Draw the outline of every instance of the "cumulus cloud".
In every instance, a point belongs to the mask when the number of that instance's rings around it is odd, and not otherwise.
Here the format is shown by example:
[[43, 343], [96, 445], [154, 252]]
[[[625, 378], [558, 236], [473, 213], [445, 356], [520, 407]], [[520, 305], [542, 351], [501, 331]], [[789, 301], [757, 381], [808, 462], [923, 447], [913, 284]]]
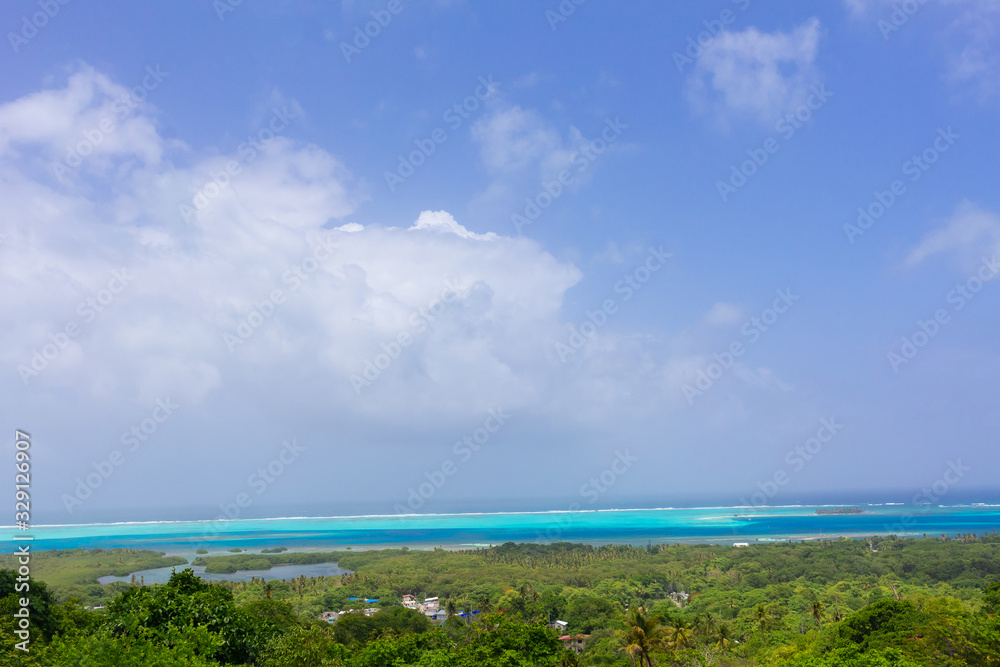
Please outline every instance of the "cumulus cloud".
[[777, 31], [772, 33], [762, 32], [752, 27], [740, 32], [723, 31], [704, 48], [687, 82], [687, 95], [694, 109], [700, 112], [713, 114], [721, 123], [733, 118], [748, 117], [769, 124], [789, 109], [803, 102], [809, 92], [809, 87], [819, 81], [819, 74], [815, 66], [820, 36], [820, 25], [818, 19], [810, 19], [789, 33]]
[[[363, 198], [348, 169], [325, 150], [277, 136], [252, 155], [213, 155], [181, 168], [146, 148], [170, 149], [156, 132], [151, 109], [136, 110], [131, 120], [153, 131], [149, 144], [130, 145], [134, 155], [148, 156], [130, 169], [110, 171], [87, 186], [20, 169], [39, 155], [58, 156], [67, 142], [82, 134], [125, 89], [85, 67], [62, 86], [0, 106], [0, 135], [4, 151], [0, 191], [10, 212], [2, 252], [3, 307], [25, 323], [0, 354], [17, 382], [39, 391], [79, 391], [97, 401], [171, 394], [189, 402], [200, 401], [220, 390], [235, 390], [253, 376], [277, 383], [278, 366], [308, 368], [332, 399], [391, 412], [395, 400], [401, 416], [419, 411], [413, 395], [458, 410], [486, 401], [486, 394], [523, 395], [544, 366], [544, 336], [557, 326], [563, 293], [581, 278], [576, 267], [557, 261], [532, 241], [471, 232], [445, 211], [424, 211], [400, 227], [362, 226], [347, 219]], [[359, 398], [349, 380], [387, 342], [408, 331], [414, 336], [414, 349]], [[53, 360], [31, 360], [69, 322], [80, 329]], [[414, 332], [413, 318], [437, 301], [448, 284], [459, 291], [441, 315], [418, 319], [423, 330]], [[127, 277], [112, 295], [106, 288], [116, 270]], [[101, 293], [114, 297], [94, 308], [79, 305]], [[255, 323], [246, 340], [235, 333], [249, 320]], [[234, 160], [240, 169], [223, 180], [220, 176]], [[282, 293], [282, 303], [267, 305], [276, 289]]]
[[[0, 354], [3, 395], [19, 396], [18, 410], [34, 414], [59, 406], [61, 424], [79, 436], [80, 457], [106, 456], [108, 445], [99, 434], [110, 428], [100, 413], [127, 424], [164, 396], [180, 404], [202, 441], [175, 441], [170, 458], [179, 469], [208, 439], [222, 439], [229, 454], [265, 447], [251, 430], [244, 441], [233, 441], [230, 431], [249, 420], [267, 430], [294, 416], [295, 432], [345, 433], [352, 422], [354, 444], [370, 446], [373, 428], [426, 433], [451, 432], [494, 405], [546, 420], [549, 429], [661, 415], [664, 409], [685, 409], [679, 373], [702, 363], [710, 349], [678, 351], [676, 340], [632, 333], [611, 323], [565, 364], [556, 359], [555, 342], [564, 340], [577, 311], [565, 312], [566, 295], [584, 276], [574, 264], [556, 258], [532, 239], [493, 232], [475, 233], [446, 211], [414, 211], [386, 224], [359, 224], [351, 219], [366, 196], [346, 165], [323, 148], [276, 136], [253, 153], [206, 154], [166, 140], [156, 131], [155, 108], [137, 106], [129, 117], [142, 141], [104, 145], [105, 157], [120, 161], [113, 170], [84, 165], [62, 180], [48, 168], [126, 89], [83, 66], [60, 86], [0, 105], [0, 194], [7, 213], [0, 229], [0, 324], [8, 334]], [[518, 113], [481, 131], [516, 137], [518, 121], [542, 148], [489, 146], [487, 153], [499, 172], [527, 161], [540, 165], [563, 145], [528, 115]], [[733, 321], [729, 307], [718, 306], [708, 318], [720, 325]], [[64, 470], [67, 485], [88, 464], [82, 459]], [[726, 396], [731, 389], [719, 389], [709, 401]], [[332, 447], [323, 462], [345, 450]]]
[[489, 232], [485, 234], [477, 234], [470, 231], [455, 221], [454, 217], [445, 211], [423, 211], [410, 230], [436, 230], [446, 233], [452, 233], [462, 238], [471, 239], [493, 240], [498, 238], [494, 232]]

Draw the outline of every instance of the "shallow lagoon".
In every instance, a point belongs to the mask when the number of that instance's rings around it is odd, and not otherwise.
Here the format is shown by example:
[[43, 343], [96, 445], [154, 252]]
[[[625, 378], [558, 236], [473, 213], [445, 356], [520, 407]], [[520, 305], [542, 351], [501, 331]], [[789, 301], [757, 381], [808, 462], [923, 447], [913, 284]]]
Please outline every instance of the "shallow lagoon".
[[[413, 548], [470, 548], [507, 542], [546, 542], [567, 541], [591, 543], [720, 543], [816, 539], [895, 534], [901, 536], [983, 534], [1000, 529], [1000, 507], [993, 505], [920, 506], [906, 505], [861, 505], [864, 513], [816, 515], [817, 506], [594, 510], [586, 511], [353, 516], [345, 517], [302, 517], [203, 522], [192, 521], [38, 526], [32, 527], [33, 549], [120, 547], [155, 550], [190, 558], [201, 547], [216, 555], [236, 546], [252, 551], [267, 547], [283, 546], [296, 551], [318, 551], [406, 546]], [[18, 530], [0, 527], [0, 539], [11, 539]]]
[[213, 581], [248, 581], [252, 578], [261, 578], [267, 580], [290, 580], [302, 575], [307, 577], [334, 576], [350, 572], [338, 567], [336, 563], [320, 563], [303, 565], [287, 565], [275, 566], [268, 570], [249, 570], [228, 574], [205, 574], [205, 566], [182, 565], [138, 571], [129, 576], [122, 577], [110, 576], [99, 577], [98, 582], [103, 585], [115, 581], [130, 582], [132, 576], [146, 584], [159, 584], [166, 583], [175, 569], [181, 570], [188, 568], [204, 580]]

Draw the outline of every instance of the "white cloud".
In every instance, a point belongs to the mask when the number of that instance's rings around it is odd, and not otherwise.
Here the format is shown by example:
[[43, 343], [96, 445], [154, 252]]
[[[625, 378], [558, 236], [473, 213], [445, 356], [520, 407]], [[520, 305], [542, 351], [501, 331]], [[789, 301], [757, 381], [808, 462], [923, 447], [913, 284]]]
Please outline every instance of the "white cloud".
[[966, 267], [978, 264], [983, 256], [989, 256], [1000, 251], [1000, 216], [983, 209], [968, 201], [963, 201], [957, 207], [951, 218], [941, 227], [927, 234], [915, 248], [908, 253], [905, 264], [910, 267], [918, 265], [927, 259], [942, 254], [949, 254]]
[[[474, 124], [471, 131], [473, 141], [479, 145], [481, 159], [492, 178], [472, 203], [471, 210], [486, 216], [494, 216], [497, 210], [521, 210], [526, 196], [535, 197], [545, 182], [556, 180], [562, 171], [569, 170], [572, 179], [561, 191], [575, 191], [590, 181], [596, 170], [592, 164], [605, 160], [605, 156], [628, 146], [616, 134], [611, 142], [600, 141], [600, 152], [588, 152], [592, 140], [572, 125], [562, 133], [537, 110], [505, 105], [501, 99], [494, 110]], [[594, 138], [598, 140], [611, 118], [596, 123]]]
[[956, 7], [958, 15], [950, 26], [948, 39], [950, 46], [948, 69], [948, 78], [953, 82], [971, 86], [978, 97], [984, 100], [994, 98], [1000, 93], [1000, 86], [997, 82], [1000, 75], [1000, 54], [997, 47], [1000, 34], [1000, 5], [992, 0], [954, 0], [948, 3]]
[[891, 7], [894, 2], [898, 2], [900, 0], [844, 0], [845, 4], [848, 8], [851, 14], [856, 18], [860, 18], [866, 16], [871, 12], [884, 7]]
[[[929, 1], [915, 5], [917, 9], [935, 13], [919, 14], [926, 19], [922, 23], [934, 32], [934, 41], [943, 44], [943, 51], [937, 52], [944, 61], [945, 79], [982, 101], [995, 99], [1000, 91], [997, 81], [1000, 76], [1000, 54], [997, 49], [997, 40], [1000, 35], [1000, 4], [992, 0], [940, 0], [933, 3]], [[890, 38], [899, 30], [912, 30], [910, 18], [917, 15], [914, 11], [905, 11], [900, 0], [844, 0], [853, 18], [874, 23], [878, 29], [874, 32]], [[933, 4], [935, 9], [923, 10]]]
[[489, 232], [485, 234], [478, 234], [471, 232], [461, 225], [446, 211], [423, 211], [410, 230], [437, 230], [442, 232], [454, 234], [461, 238], [487, 240], [493, 240], [498, 238], [494, 232]]
[[[83, 392], [92, 400], [133, 400], [168, 393], [186, 402], [203, 402], [215, 392], [240, 392], [251, 379], [280, 386], [281, 367], [307, 369], [335, 400], [374, 413], [396, 412], [401, 420], [420, 411], [416, 395], [435, 405], [462, 412], [502, 395], [520, 402], [543, 373], [547, 336], [558, 327], [563, 294], [581, 278], [578, 269], [558, 261], [529, 240], [471, 232], [445, 211], [423, 211], [412, 224], [385, 228], [346, 221], [362, 199], [349, 171], [325, 150], [278, 137], [250, 161], [235, 155], [215, 155], [183, 169], [166, 160], [105, 173], [86, 188], [19, 168], [39, 153], [57, 155], [63, 142], [92, 120], [92, 110], [106, 107], [122, 89], [88, 68], [61, 87], [0, 106], [0, 132], [6, 149], [0, 159], [0, 191], [8, 210], [0, 271], [3, 309], [23, 322], [0, 355], [11, 370], [24, 364], [70, 321], [83, 329], [29, 386], [35, 392]], [[349, 380], [386, 342], [411, 329], [411, 317], [438, 299], [446, 282], [462, 287], [458, 298], [414, 344], [414, 348], [359, 399]], [[223, 339], [277, 288], [286, 297], [277, 312], [231, 354]], [[83, 322], [76, 305], [105, 287], [113, 271], [124, 267], [134, 279], [91, 321]], [[186, 221], [178, 209], [234, 158], [242, 169]], [[338, 247], [333, 256], [299, 282], [289, 270], [311, 263], [315, 245], [330, 234]], [[143, 110], [133, 120], [154, 125]], [[12, 150], [31, 144], [31, 156]], [[154, 145], [170, 148], [154, 133]], [[21, 384], [15, 372], [7, 378]]]
[[533, 71], [516, 79], [512, 85], [512, 88], [532, 88], [546, 79], [538, 71]]
[[713, 305], [704, 318], [705, 323], [711, 326], [719, 326], [717, 327], [731, 326], [739, 323], [745, 319], [745, 313], [741, 308], [733, 304], [720, 302]]
[[742, 363], [734, 364], [733, 371], [736, 377], [745, 383], [762, 389], [775, 390], [783, 392], [789, 392], [794, 390], [794, 387], [777, 376], [772, 369], [764, 367], [759, 367], [754, 369]]
[[[697, 336], [660, 337], [634, 333], [616, 317], [565, 365], [556, 358], [554, 342], [567, 340], [567, 322], [579, 322], [582, 311], [565, 312], [567, 293], [584, 275], [527, 237], [473, 232], [446, 211], [416, 211], [395, 217], [396, 224], [359, 224], [350, 220], [364, 196], [345, 164], [320, 147], [275, 137], [251, 161], [237, 155], [198, 156], [157, 134], [148, 108], [136, 108], [132, 120], [153, 134], [130, 155], [127, 168], [102, 170], [61, 181], [37, 166], [40, 156], [52, 156], [123, 89], [87, 68], [60, 87], [0, 105], [0, 194], [6, 214], [0, 228], [0, 325], [8, 334], [0, 351], [0, 390], [16, 398], [19, 414], [54, 413], [88, 444], [66, 468], [66, 486], [94, 456], [106, 456], [106, 437], [116, 437], [158, 398], [169, 397], [184, 407], [182, 420], [201, 440], [171, 440], [171, 460], [188, 461], [209, 441], [220, 440], [230, 455], [261, 444], [250, 428], [248, 445], [229, 439], [230, 430], [245, 423], [334, 439], [351, 427], [356, 440], [320, 456], [326, 465], [348, 450], [373, 446], [372, 428], [424, 434], [416, 443], [445, 441], [492, 405], [543, 422], [549, 431], [661, 417], [668, 410], [687, 410], [678, 372], [710, 358], [710, 343], [678, 351]], [[532, 113], [517, 112], [489, 127], [503, 135], [532, 137], [542, 146], [489, 147], [499, 172], [527, 160], [536, 174], [567, 146]], [[178, 210], [232, 159], [243, 168], [187, 221]], [[398, 341], [402, 332], [411, 342], [358, 395], [350, 378]], [[62, 348], [26, 386], [17, 373], [47, 346]], [[124, 269], [128, 283], [95, 310], [86, 301], [112, 296], [113, 274]], [[713, 390], [712, 405], [750, 386], [730, 382]], [[709, 319], [730, 321], [733, 315], [720, 305]], [[79, 328], [75, 336], [62, 336], [70, 322]], [[239, 338], [241, 322], [253, 335]], [[268, 303], [280, 289], [280, 303]]]
[[[24, 155], [34, 169], [43, 166], [51, 170], [52, 162], [60, 162], [71, 171], [75, 171], [77, 163], [88, 172], [109, 170], [111, 158], [137, 158], [143, 163], [155, 163], [159, 161], [166, 146], [150, 116], [142, 112], [147, 106], [126, 87], [112, 82], [108, 77], [82, 64], [70, 75], [64, 88], [41, 91], [0, 106], [0, 156], [10, 158]], [[149, 93], [144, 89], [140, 96], [144, 97]]]
[[688, 98], [696, 110], [713, 114], [723, 123], [733, 117], [748, 117], [770, 124], [789, 109], [803, 102], [811, 86], [820, 80], [814, 64], [817, 54], [820, 35], [819, 20], [811, 19], [788, 33], [779, 32], [767, 33], [752, 27], [740, 32], [723, 31], [704, 48], [688, 81], [687, 90]]
[[561, 147], [562, 142], [558, 132], [545, 121], [539, 113], [533, 110], [525, 110], [518, 106], [515, 106], [496, 111], [475, 123], [472, 129], [472, 137], [480, 146], [480, 154], [485, 165], [491, 170], [501, 172], [519, 171], [546, 158], [551, 152]]

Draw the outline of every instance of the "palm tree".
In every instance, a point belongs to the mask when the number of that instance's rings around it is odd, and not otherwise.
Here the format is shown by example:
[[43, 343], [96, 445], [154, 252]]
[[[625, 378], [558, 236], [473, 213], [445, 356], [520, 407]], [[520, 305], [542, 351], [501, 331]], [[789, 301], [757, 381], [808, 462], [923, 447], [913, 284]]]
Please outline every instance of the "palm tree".
[[472, 610], [472, 606], [470, 602], [466, 601], [463, 605], [462, 610], [465, 617], [466, 625], [468, 625], [471, 619]]
[[540, 599], [539, 594], [535, 591], [531, 585], [526, 583], [519, 588], [519, 591], [524, 607], [523, 611], [526, 615], [528, 603], [537, 603]]
[[298, 594], [300, 605], [301, 605], [306, 587], [306, 580], [305, 575], [300, 575], [300, 577], [296, 579], [295, 587]]
[[268, 583], [264, 586], [264, 591], [267, 599], [271, 599], [272, 597], [273, 588], [272, 584]]
[[768, 619], [768, 614], [763, 604], [759, 604], [754, 611], [754, 618], [759, 623], [762, 640], [765, 647], [767, 647], [766, 638], [764, 634], [764, 630], [765, 624]]
[[626, 645], [624, 649], [629, 655], [634, 666], [638, 655], [640, 666], [644, 662], [647, 667], [652, 667], [652, 660], [650, 656], [650, 651], [665, 644], [664, 629], [660, 624], [659, 618], [647, 616], [642, 607], [637, 607], [629, 612], [625, 619], [629, 629], [617, 632], [624, 638]]
[[673, 622], [670, 632], [670, 643], [675, 650], [681, 650], [691, 647], [691, 628], [685, 620], [678, 619]]
[[488, 613], [492, 610], [492, 606], [490, 597], [485, 593], [478, 596], [477, 605], [482, 613]]
[[445, 607], [446, 613], [448, 617], [454, 616], [458, 610], [458, 606], [454, 598], [449, 598], [446, 602]]
[[818, 627], [821, 627], [821, 622], [825, 608], [825, 606], [822, 602], [817, 599], [812, 604], [811, 613], [817, 623]]
[[711, 613], [707, 613], [703, 620], [703, 627], [705, 635], [713, 635], [718, 625], [720, 619]]
[[730, 634], [730, 630], [728, 625], [722, 622], [717, 629], [716, 634], [717, 640], [715, 645], [724, 652], [728, 650], [728, 648], [733, 644]]

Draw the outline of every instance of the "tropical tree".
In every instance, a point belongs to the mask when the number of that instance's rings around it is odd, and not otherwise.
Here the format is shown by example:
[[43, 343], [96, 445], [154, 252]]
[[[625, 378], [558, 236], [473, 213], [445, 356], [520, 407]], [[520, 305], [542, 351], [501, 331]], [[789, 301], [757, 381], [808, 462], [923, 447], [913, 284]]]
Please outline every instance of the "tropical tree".
[[628, 629], [619, 632], [626, 644], [624, 648], [635, 666], [637, 656], [640, 665], [644, 663], [648, 667], [652, 667], [651, 650], [665, 646], [665, 630], [661, 625], [658, 617], [648, 615], [641, 606], [631, 610], [624, 618]]
[[812, 604], [811, 609], [811, 613], [813, 617], [817, 623], [818, 627], [821, 627], [821, 623], [825, 606], [822, 602], [817, 599]]
[[690, 625], [682, 619], [673, 620], [672, 626], [669, 631], [670, 641], [670, 645], [676, 650], [681, 650], [690, 648], [691, 644], [691, 635], [692, 629]]
[[720, 620], [719, 618], [711, 613], [708, 613], [703, 617], [702, 626], [705, 635], [710, 636], [714, 634], [719, 624]]
[[462, 611], [464, 615], [466, 625], [468, 625], [471, 619], [473, 610], [471, 602], [465, 601], [462, 607]]
[[754, 619], [759, 625], [762, 641], [764, 646], [767, 647], [767, 644], [764, 629], [765, 631], [765, 624], [768, 619], [768, 613], [763, 604], [758, 604], [754, 611]]
[[716, 631], [716, 640], [715, 645], [724, 652], [726, 652], [732, 644], [733, 642], [728, 624], [720, 623]]
[[560, 667], [580, 667], [581, 664], [579, 656], [574, 651], [566, 650], [560, 662]]

